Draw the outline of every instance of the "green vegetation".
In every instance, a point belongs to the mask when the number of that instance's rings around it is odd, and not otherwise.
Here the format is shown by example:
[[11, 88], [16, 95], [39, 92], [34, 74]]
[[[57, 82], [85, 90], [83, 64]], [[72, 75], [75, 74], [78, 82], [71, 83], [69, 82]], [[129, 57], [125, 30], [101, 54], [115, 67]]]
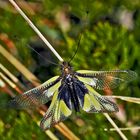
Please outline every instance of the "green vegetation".
[[[39, 29], [45, 36], [61, 56], [65, 60], [70, 60], [76, 49], [80, 34], [82, 33], [82, 37], [80, 42], [80, 46], [76, 55], [72, 62], [72, 64], [75, 70], [83, 69], [96, 70], [130, 69], [136, 71], [140, 76], [140, 2], [137, 0], [120, 0], [110, 0], [106, 1], [102, 0], [98, 1], [88, 0], [79, 1], [81, 0], [46, 0], [42, 1], [36, 0], [29, 0], [23, 3], [19, 2], [22, 8]], [[47, 59], [59, 64], [57, 59], [49, 49], [44, 44], [24, 20], [16, 11], [15, 9], [11, 7], [9, 2], [0, 0], [0, 26], [0, 44], [4, 47], [33, 73], [43, 82], [55, 75], [60, 74], [59, 67], [58, 67], [46, 62], [30, 49], [28, 48], [28, 44], [35, 49]], [[42, 116], [35, 112], [31, 113], [32, 117], [26, 111], [6, 110], [0, 109], [0, 140], [45, 140], [50, 138], [41, 130], [35, 122], [41, 120]], [[83, 112], [80, 114], [73, 113], [73, 115], [64, 122], [76, 136], [83, 140], [112, 140], [120, 140], [120, 137], [118, 133], [114, 131], [104, 131], [105, 128], [112, 128], [110, 122], [101, 114], [88, 114]], [[118, 126], [119, 127], [131, 127], [140, 126], [140, 105], [138, 104], [128, 102], [117, 99], [116, 101], [120, 108], [121, 112], [120, 114], [110, 114], [113, 119]], [[130, 83], [121, 85], [120, 87], [112, 91], [114, 95], [134, 97], [140, 97], [140, 77]], [[33, 87], [25, 77], [0, 54], [0, 62], [24, 84], [29, 89]], [[136, 131], [123, 131], [128, 139], [140, 139], [140, 132], [135, 130]], [[9, 95], [6, 94], [6, 91], [1, 88], [0, 93], [0, 101], [3, 102], [10, 99]], [[56, 128], [51, 128], [51, 130], [59, 139], [66, 139]], [[107, 91], [97, 91], [101, 94], [107, 94]], [[16, 92], [8, 86], [9, 90], [15, 94]]]

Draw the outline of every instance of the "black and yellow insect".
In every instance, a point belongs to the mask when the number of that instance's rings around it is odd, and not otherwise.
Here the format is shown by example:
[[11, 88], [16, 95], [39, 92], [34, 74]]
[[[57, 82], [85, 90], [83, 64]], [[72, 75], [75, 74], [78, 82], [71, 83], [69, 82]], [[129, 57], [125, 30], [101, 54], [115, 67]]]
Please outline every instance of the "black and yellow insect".
[[38, 87], [37, 87], [26, 92], [10, 101], [8, 105], [10, 107], [27, 108], [33, 106], [39, 106], [46, 103], [50, 100], [52, 99], [50, 106], [43, 118], [40, 125], [43, 130], [49, 129], [52, 126], [65, 119], [72, 114], [72, 110], [79, 112], [81, 109], [89, 113], [108, 112], [117, 112], [118, 108], [116, 104], [111, 101], [109, 97], [102, 96], [93, 89], [97, 89], [102, 90], [110, 88], [114, 88], [121, 84], [123, 82], [127, 82], [134, 79], [137, 75], [134, 71], [129, 70], [125, 70], [103, 71], [98, 71], [80, 70], [75, 72], [72, 68], [68, 62], [63, 62], [61, 65], [61, 74], [60, 76], [56, 76], [50, 79]]

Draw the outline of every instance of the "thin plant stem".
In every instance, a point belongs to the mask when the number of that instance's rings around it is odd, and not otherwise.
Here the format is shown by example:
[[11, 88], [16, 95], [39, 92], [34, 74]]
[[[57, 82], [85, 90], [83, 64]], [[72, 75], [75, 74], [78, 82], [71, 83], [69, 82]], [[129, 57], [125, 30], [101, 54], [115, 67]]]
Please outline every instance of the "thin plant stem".
[[12, 55], [2, 46], [0, 44], [0, 55], [1, 53], [3, 57], [4, 56], [15, 68], [19, 71], [30, 81], [36, 86], [39, 86], [40, 85], [39, 81], [35, 75], [34, 75], [22, 64]]
[[[53, 140], [60, 140], [49, 130], [45, 131], [46, 134]], [[40, 122], [37, 122], [37, 125], [40, 126]]]
[[140, 98], [133, 97], [121, 96], [106, 96], [109, 97], [119, 99], [129, 102], [140, 104]]
[[[137, 127], [132, 127], [120, 128], [119, 129], [123, 131], [126, 131], [131, 130], [129, 131], [134, 130], [140, 130], [140, 126], [135, 126]], [[105, 128], [104, 131], [116, 131], [116, 129], [112, 128], [109, 129]]]
[[11, 87], [15, 89], [16, 85], [12, 82], [5, 76], [4, 75], [1, 71], [0, 73], [0, 77], [6, 81]]
[[20, 82], [19, 81], [15, 76], [11, 75], [10, 71], [8, 71], [0, 62], [0, 69], [2, 69], [12, 80], [16, 83]]
[[56, 51], [52, 46], [42, 34], [39, 30], [33, 23], [25, 14], [21, 9], [16, 3], [14, 0], [9, 0], [9, 1], [15, 8], [19, 13], [26, 21], [30, 26], [42, 40], [54, 54], [59, 60], [59, 61], [63, 62], [63, 59], [62, 58]]
[[119, 134], [123, 140], [129, 140], [127, 138], [121, 131], [115, 123], [107, 113], [104, 113], [104, 115], [112, 125]]

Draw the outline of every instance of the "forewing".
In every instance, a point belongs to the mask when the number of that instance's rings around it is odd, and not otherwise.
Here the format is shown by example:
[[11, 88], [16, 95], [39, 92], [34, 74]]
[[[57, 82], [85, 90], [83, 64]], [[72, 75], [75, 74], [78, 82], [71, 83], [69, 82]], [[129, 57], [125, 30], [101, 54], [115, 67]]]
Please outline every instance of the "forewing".
[[33, 108], [39, 106], [48, 102], [52, 97], [54, 93], [59, 87], [61, 83], [61, 78], [60, 80], [59, 76], [56, 76], [52, 78], [41, 85], [26, 92], [21, 95], [15, 97], [15, 98], [8, 102], [8, 104], [6, 106], [9, 108], [15, 108], [19, 109], [24, 108]]
[[40, 124], [40, 127], [44, 130], [46, 130], [60, 122], [64, 120], [69, 116], [71, 115], [72, 111], [66, 104], [62, 98], [60, 100], [59, 95], [62, 92], [60, 91], [56, 91], [54, 94], [51, 104], [49, 108], [43, 118]]
[[111, 98], [102, 96], [96, 92], [93, 88], [86, 84], [86, 88], [88, 89], [88, 94], [85, 94], [84, 99], [84, 104], [82, 108], [85, 111], [89, 113], [97, 113], [101, 112], [105, 113], [112, 112], [117, 112], [118, 110], [118, 108], [116, 104], [111, 101]]
[[115, 88], [120, 85], [120, 84], [124, 82], [128, 82], [136, 78], [137, 76], [137, 75], [134, 71], [128, 70], [122, 70], [106, 71], [91, 71], [85, 70], [81, 70], [76, 72], [76, 76], [77, 76], [79, 80], [97, 89], [101, 90], [106, 89], [110, 89], [111, 87], [111, 89]]

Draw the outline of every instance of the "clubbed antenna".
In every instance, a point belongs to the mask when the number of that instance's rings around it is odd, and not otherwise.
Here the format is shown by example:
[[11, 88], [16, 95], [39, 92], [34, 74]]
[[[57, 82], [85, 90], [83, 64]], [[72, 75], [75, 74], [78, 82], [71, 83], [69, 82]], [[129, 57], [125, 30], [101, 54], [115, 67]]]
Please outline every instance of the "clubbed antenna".
[[43, 59], [47, 62], [52, 63], [50, 64], [59, 65], [55, 63], [49, 60], [48, 60], [39, 53], [33, 48], [29, 45], [26, 46], [36, 53]]
[[[69, 63], [73, 60], [78, 51], [80, 46], [80, 42], [82, 38], [83, 32], [83, 30], [79, 36], [79, 38], [76, 50], [74, 53], [74, 54], [69, 61]], [[86, 12], [86, 20], [88, 17], [89, 11], [87, 9]], [[86, 25], [87, 27], [87, 23], [85, 23], [83, 27], [84, 30]]]
[[[44, 62], [50, 63], [54, 65], [60, 65], [58, 64], [57, 64], [49, 60], [44, 57], [38, 52], [28, 44], [29, 45], [26, 45], [29, 49], [33, 51], [43, 59], [46, 61]], [[19, 41], [20, 41], [19, 37], [18, 39], [16, 35], [15, 38]]]

